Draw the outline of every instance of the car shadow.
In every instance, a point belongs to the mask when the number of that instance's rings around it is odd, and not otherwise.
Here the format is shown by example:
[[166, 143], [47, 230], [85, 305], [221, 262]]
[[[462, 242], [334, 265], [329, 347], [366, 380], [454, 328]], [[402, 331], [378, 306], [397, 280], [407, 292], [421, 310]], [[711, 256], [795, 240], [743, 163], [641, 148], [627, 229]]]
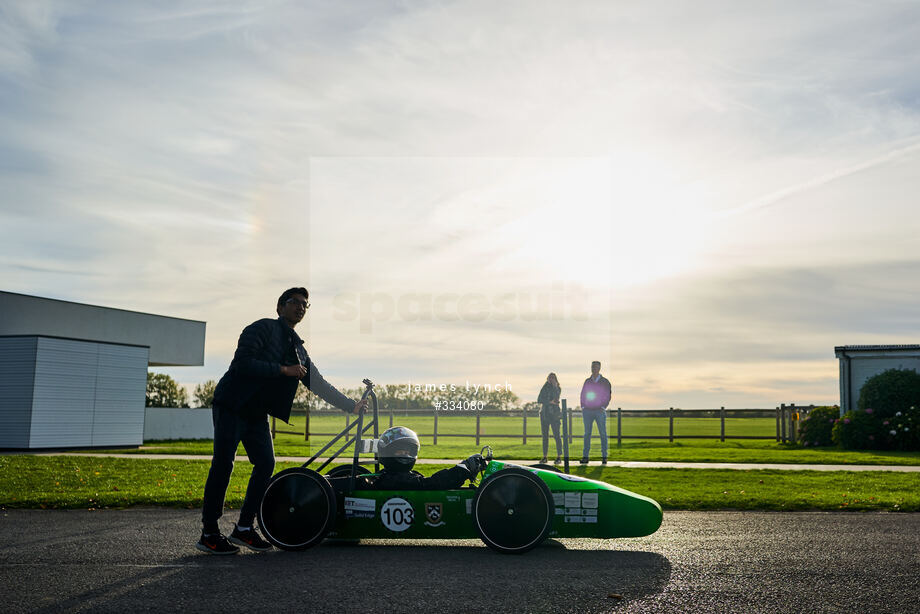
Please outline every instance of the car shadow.
[[117, 566], [86, 581], [84, 589], [36, 606], [35, 612], [83, 611], [203, 611], [240, 612], [279, 611], [340, 612], [346, 609], [367, 612], [430, 610], [440, 612], [515, 611], [541, 612], [576, 611], [584, 612], [607, 611], [619, 604], [661, 593], [671, 580], [671, 565], [667, 558], [655, 552], [607, 549], [609, 541], [597, 542], [603, 549], [590, 549], [592, 540], [571, 540], [573, 545], [553, 539], [523, 555], [501, 555], [474, 540], [459, 540], [451, 543], [407, 540], [398, 542], [326, 543], [302, 552], [273, 551], [265, 553], [246, 552], [232, 556], [215, 556], [194, 552], [158, 564]]

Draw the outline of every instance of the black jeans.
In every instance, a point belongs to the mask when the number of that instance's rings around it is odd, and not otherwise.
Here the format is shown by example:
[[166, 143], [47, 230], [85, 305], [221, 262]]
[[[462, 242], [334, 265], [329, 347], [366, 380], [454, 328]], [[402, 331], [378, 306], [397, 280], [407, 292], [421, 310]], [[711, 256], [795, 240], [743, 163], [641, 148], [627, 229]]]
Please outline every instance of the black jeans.
[[211, 410], [214, 427], [213, 456], [204, 491], [202, 517], [204, 531], [210, 533], [219, 532], [218, 521], [222, 514], [225, 497], [233, 469], [237, 447], [241, 441], [253, 466], [238, 524], [242, 526], [251, 526], [268, 483], [273, 473], [275, 460], [272, 439], [267, 417], [248, 419], [216, 406]]
[[548, 418], [545, 411], [540, 411], [541, 421], [542, 445], [543, 457], [547, 457], [548, 447], [548, 438], [549, 430], [551, 427], [556, 446], [557, 457], [562, 457], [562, 444], [560, 436], [560, 418]]

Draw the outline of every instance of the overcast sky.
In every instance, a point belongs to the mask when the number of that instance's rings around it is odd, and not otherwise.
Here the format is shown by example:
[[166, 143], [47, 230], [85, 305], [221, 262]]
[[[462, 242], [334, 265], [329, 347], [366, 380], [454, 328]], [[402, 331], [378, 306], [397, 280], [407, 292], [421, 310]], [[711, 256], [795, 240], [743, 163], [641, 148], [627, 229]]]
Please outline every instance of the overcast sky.
[[834, 345], [919, 342], [920, 215], [916, 196], [920, 190], [920, 5], [906, 2], [574, 2], [0, 2], [0, 290], [207, 321], [205, 366], [162, 369], [189, 386], [224, 373], [243, 325], [273, 315], [276, 298], [288, 286], [307, 285], [313, 306], [300, 330], [320, 370], [337, 386], [356, 387], [364, 376], [383, 383], [508, 383], [525, 400], [534, 398], [548, 371], [558, 372], [566, 397], [574, 400], [594, 358], [614, 384], [614, 407], [772, 407], [781, 403], [836, 403], [839, 396]]

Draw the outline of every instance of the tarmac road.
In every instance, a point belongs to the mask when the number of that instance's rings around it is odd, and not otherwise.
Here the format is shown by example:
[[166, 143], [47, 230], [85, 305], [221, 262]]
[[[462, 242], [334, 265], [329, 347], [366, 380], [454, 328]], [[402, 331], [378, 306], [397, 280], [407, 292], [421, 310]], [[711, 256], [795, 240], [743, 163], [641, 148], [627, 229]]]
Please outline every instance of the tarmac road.
[[920, 514], [847, 513], [666, 512], [664, 524], [655, 535], [637, 540], [554, 540], [524, 555], [497, 555], [477, 541], [326, 543], [306, 552], [247, 553], [224, 557], [205, 555], [192, 548], [198, 536], [198, 510], [146, 509], [93, 511], [2, 511], [0, 517], [5, 545], [0, 546], [0, 586], [3, 612], [336, 612], [436, 614], [443, 612], [767, 612], [774, 614], [789, 612], [920, 612], [917, 572], [920, 568]]

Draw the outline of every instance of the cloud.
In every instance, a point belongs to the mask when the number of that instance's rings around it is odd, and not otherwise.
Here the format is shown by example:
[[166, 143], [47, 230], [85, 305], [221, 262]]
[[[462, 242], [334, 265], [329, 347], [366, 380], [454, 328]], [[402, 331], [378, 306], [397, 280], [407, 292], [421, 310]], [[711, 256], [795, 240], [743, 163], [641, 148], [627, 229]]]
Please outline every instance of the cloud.
[[868, 159], [811, 179], [803, 183], [786, 187], [782, 189], [749, 202], [719, 213], [719, 217], [746, 214], [761, 208], [768, 207], [800, 193], [809, 191], [858, 173], [880, 166], [885, 165], [902, 157], [912, 156], [920, 150], [920, 143], [915, 142], [897, 147], [879, 156]]
[[[918, 7], [901, 3], [829, 5], [786, 3], [742, 7], [729, 2], [682, 5], [532, 2], [448, 2], [406, 6], [388, 3], [208, 2], [198, 5], [122, 2], [102, 10], [92, 4], [26, 3], [4, 6], [0, 18], [0, 273], [10, 290], [208, 320], [207, 366], [182, 377], [220, 376], [242, 325], [271, 314], [280, 288], [307, 283], [321, 302], [349, 292], [422, 293], [535, 294], [557, 281], [616, 290], [590, 301], [590, 327], [579, 322], [410, 323], [395, 319], [372, 339], [375, 364], [361, 356], [370, 343], [353, 322], [331, 323], [330, 311], [315, 319], [310, 336], [322, 367], [347, 379], [379, 368], [394, 375], [508, 371], [535, 387], [552, 367], [567, 381], [578, 382], [586, 354], [610, 354], [624, 387], [646, 402], [733, 385], [762, 399], [782, 384], [759, 387], [751, 355], [793, 387], [789, 369], [826, 364], [821, 348], [828, 344], [908, 335], [916, 324], [908, 300], [918, 219], [911, 200], [916, 175]], [[716, 379], [726, 364], [753, 365], [743, 379]], [[642, 382], [661, 386], [660, 393], [641, 392]]]

